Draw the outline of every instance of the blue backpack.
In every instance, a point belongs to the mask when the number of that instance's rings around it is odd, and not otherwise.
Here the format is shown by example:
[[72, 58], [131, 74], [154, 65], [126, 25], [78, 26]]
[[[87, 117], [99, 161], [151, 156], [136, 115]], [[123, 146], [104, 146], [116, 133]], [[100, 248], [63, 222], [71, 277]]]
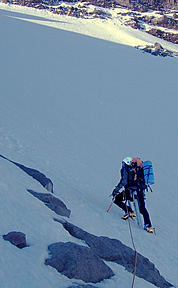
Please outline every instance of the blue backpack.
[[145, 183], [150, 189], [152, 193], [152, 190], [150, 186], [150, 185], [154, 184], [154, 176], [152, 162], [150, 161], [144, 161], [143, 164], [143, 170]]

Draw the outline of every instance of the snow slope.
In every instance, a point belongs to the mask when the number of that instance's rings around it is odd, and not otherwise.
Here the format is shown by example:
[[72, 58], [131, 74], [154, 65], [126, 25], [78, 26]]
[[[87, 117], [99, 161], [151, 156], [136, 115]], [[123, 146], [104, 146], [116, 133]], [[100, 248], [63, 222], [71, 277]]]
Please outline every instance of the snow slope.
[[[29, 167], [39, 170], [54, 182], [54, 193], [73, 211], [69, 221], [95, 235], [104, 235], [121, 240], [125, 244], [132, 247], [128, 224], [120, 219], [123, 213], [118, 207], [113, 207], [108, 214], [106, 211], [110, 203], [109, 196], [120, 177], [119, 172], [123, 156], [139, 156], [144, 160], [153, 160], [156, 182], [152, 193], [148, 193], [146, 202], [153, 224], [156, 229], [156, 235], [150, 235], [137, 227], [136, 223], [132, 223], [132, 229], [137, 250], [155, 264], [161, 274], [176, 287], [178, 283], [177, 269], [178, 265], [177, 244], [178, 235], [175, 218], [178, 204], [177, 187], [178, 164], [177, 149], [178, 136], [177, 131], [177, 93], [178, 89], [177, 74], [177, 58], [154, 57], [127, 46], [116, 43], [99, 39], [98, 35], [83, 35], [83, 28], [75, 19], [76, 30], [68, 31], [26, 21], [20, 21], [19, 17], [28, 18], [29, 16], [15, 12], [4, 10], [4, 5], [0, 3], [0, 33], [1, 37], [0, 56], [0, 100], [0, 154]], [[56, 287], [67, 288], [73, 283], [83, 283], [70, 280], [43, 264], [48, 254], [47, 245], [59, 241], [71, 241], [82, 244], [79, 240], [73, 239], [58, 223], [53, 221], [54, 213], [25, 190], [32, 189], [39, 192], [46, 192], [40, 184], [7, 161], [0, 158], [1, 175], [0, 186], [1, 195], [0, 226], [1, 236], [13, 230], [21, 231], [27, 234], [28, 248], [20, 250], [0, 238], [1, 253], [0, 262], [0, 283], [2, 288], [41, 288]], [[102, 288], [131, 287], [132, 275], [116, 264], [108, 263], [116, 275], [111, 279], [95, 285]], [[142, 279], [136, 278], [134, 287], [155, 287]], [[130, 28], [130, 36], [136, 37]], [[20, 10], [26, 13], [26, 7]], [[68, 23], [74, 20], [67, 18]], [[149, 42], [149, 38], [143, 40]]]
[[[11, 14], [10, 18], [11, 17], [34, 23], [67, 31], [71, 31], [77, 33], [94, 37], [121, 44], [127, 45], [133, 47], [139, 46], [152, 45], [156, 42], [158, 42], [166, 49], [173, 51], [178, 52], [178, 45], [168, 42], [141, 31], [133, 29], [125, 24], [132, 17], [128, 15], [129, 10], [123, 7], [112, 9], [107, 8], [107, 9], [97, 7], [103, 12], [105, 12], [111, 15], [111, 18], [103, 19], [86, 19], [71, 17], [60, 15], [55, 14], [45, 10], [40, 10], [32, 8], [24, 7], [16, 5], [9, 5], [0, 3], [0, 7], [5, 10], [20, 13], [20, 15], [15, 14]], [[155, 11], [149, 12], [144, 13], [143, 15], [151, 16], [155, 15]], [[81, 6], [77, 2], [76, 4], [72, 3], [67, 5], [75, 7]], [[96, 7], [92, 5], [88, 6], [89, 11], [93, 11]], [[147, 24], [147, 30], [153, 27]], [[168, 31], [168, 29], [162, 27], [161, 30]], [[175, 31], [171, 31], [169, 32], [175, 33]], [[64, 8], [66, 3], [63, 3]]]

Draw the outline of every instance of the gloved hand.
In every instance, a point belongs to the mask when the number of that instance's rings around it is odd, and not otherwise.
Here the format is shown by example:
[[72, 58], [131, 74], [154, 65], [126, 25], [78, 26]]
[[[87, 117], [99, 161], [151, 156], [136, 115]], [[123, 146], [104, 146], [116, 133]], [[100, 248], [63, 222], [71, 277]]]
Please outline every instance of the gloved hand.
[[120, 193], [119, 192], [120, 189], [116, 186], [112, 193], [112, 196], [114, 197], [118, 196], [116, 195]]

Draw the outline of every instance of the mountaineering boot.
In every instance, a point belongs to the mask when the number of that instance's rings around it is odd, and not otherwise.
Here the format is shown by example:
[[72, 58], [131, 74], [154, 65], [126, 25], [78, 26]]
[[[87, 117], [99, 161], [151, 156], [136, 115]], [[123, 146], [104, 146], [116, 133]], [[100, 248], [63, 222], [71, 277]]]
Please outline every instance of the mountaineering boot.
[[136, 213], [134, 212], [130, 212], [129, 215], [129, 217], [133, 218], [136, 217]]
[[149, 224], [145, 224], [144, 226], [144, 230], [145, 230], [149, 233], [153, 233], [153, 227], [149, 226]]
[[130, 213], [126, 213], [122, 218], [123, 220], [127, 220], [130, 216], [133, 220], [134, 216], [135, 218], [136, 216], [135, 212], [128, 212]]
[[126, 213], [122, 218], [123, 220], [127, 220], [129, 217], [129, 213]]

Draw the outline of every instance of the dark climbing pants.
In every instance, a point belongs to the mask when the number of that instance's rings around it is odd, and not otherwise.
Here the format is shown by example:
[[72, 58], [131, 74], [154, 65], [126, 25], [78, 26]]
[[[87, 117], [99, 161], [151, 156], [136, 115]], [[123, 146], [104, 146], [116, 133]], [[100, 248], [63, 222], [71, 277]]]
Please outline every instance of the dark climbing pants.
[[[124, 210], [127, 214], [127, 212], [132, 212], [132, 210], [129, 205], [128, 207], [126, 204], [127, 200], [133, 201], [133, 198], [130, 196], [132, 191], [128, 189], [124, 189], [126, 190], [122, 192], [117, 195], [114, 201], [114, 203]], [[137, 190], [137, 196], [139, 207], [140, 212], [143, 216], [144, 220], [144, 224], [149, 224], [147, 225], [151, 226], [151, 222], [149, 216], [149, 214], [145, 206], [145, 203], [143, 190]], [[125, 202], [125, 203], [123, 202], [124, 200]]]
[[[127, 200], [132, 200], [130, 196], [130, 191], [126, 189], [124, 189], [126, 190], [118, 194], [115, 198], [114, 203], [124, 210], [127, 214], [127, 212], [132, 212], [132, 209], [128, 206], [126, 204]], [[123, 202], [124, 200], [125, 202], [125, 203]]]

